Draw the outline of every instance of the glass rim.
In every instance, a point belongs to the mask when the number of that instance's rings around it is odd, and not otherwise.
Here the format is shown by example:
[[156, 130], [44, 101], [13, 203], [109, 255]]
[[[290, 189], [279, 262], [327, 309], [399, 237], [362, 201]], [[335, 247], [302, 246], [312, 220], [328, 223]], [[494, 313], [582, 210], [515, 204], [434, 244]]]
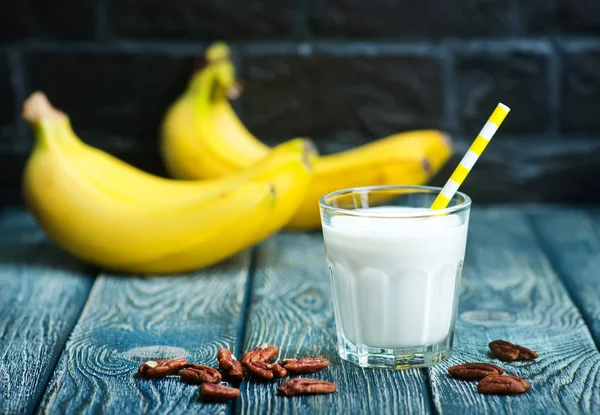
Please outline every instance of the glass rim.
[[472, 201], [468, 195], [458, 190], [453, 197], [459, 196], [464, 199], [461, 203], [438, 210], [424, 209], [414, 213], [385, 213], [366, 210], [349, 209], [332, 206], [324, 201], [331, 197], [338, 196], [355, 192], [366, 192], [378, 190], [421, 190], [421, 193], [440, 193], [443, 188], [435, 186], [403, 185], [379, 185], [377, 186], [363, 186], [347, 188], [328, 193], [319, 199], [319, 207], [333, 213], [349, 216], [360, 217], [391, 218], [418, 218], [440, 216], [456, 213], [470, 208]]

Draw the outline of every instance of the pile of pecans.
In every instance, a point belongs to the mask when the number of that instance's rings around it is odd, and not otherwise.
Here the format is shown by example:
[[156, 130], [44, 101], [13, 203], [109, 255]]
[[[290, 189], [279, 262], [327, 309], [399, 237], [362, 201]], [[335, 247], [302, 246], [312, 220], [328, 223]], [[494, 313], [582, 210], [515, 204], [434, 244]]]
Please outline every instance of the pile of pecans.
[[[142, 376], [149, 378], [155, 378], [178, 374], [185, 383], [200, 384], [200, 396], [205, 401], [213, 401], [222, 402], [240, 397], [240, 389], [219, 384], [224, 378], [233, 384], [238, 385], [244, 377], [245, 370], [251, 375], [251, 379], [266, 381], [271, 381], [285, 377], [289, 374], [295, 375], [312, 373], [329, 366], [329, 360], [321, 357], [303, 357], [296, 359], [284, 359], [277, 363], [271, 363], [272, 359], [278, 354], [279, 350], [277, 346], [266, 344], [255, 348], [245, 353], [240, 362], [227, 348], [221, 348], [217, 355], [220, 370], [205, 365], [190, 363], [184, 358], [168, 360], [154, 360], [146, 362], [138, 368], [138, 373]], [[281, 395], [288, 396], [332, 393], [336, 391], [336, 385], [330, 382], [309, 378], [295, 378], [285, 382], [279, 386], [278, 390]]]
[[[448, 369], [448, 373], [455, 379], [471, 381], [475, 380], [479, 381], [477, 391], [481, 394], [517, 394], [527, 392], [530, 388], [530, 384], [525, 380], [516, 376], [506, 375], [501, 367], [488, 363], [473, 362], [452, 366]], [[493, 357], [504, 362], [520, 361], [525, 360], [533, 360], [537, 358], [538, 354], [532, 350], [503, 340], [495, 340], [488, 344]]]

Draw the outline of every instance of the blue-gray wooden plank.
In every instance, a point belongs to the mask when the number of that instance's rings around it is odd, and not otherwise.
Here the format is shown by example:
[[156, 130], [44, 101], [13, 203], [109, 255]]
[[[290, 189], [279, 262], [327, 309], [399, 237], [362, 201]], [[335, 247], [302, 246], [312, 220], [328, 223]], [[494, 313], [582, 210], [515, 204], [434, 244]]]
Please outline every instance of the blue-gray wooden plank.
[[85, 265], [60, 250], [46, 238], [31, 216], [21, 210], [5, 210], [0, 215], [0, 284], [1, 288], [0, 303], [0, 414], [32, 413], [38, 404], [60, 356], [68, 336], [76, 322], [86, 301], [93, 282], [93, 273]]
[[[435, 406], [440, 413], [461, 414], [500, 413], [532, 413], [536, 414], [577, 413], [600, 414], [600, 354], [581, 315], [542, 250], [529, 220], [520, 209], [504, 208], [485, 210], [475, 208], [472, 214], [456, 334], [456, 352], [450, 360], [430, 370], [431, 384]], [[447, 366], [472, 361], [494, 362], [504, 368], [507, 373], [522, 377], [531, 383], [532, 389], [523, 395], [507, 397], [476, 394], [476, 382], [463, 382], [454, 380], [447, 375]], [[539, 352], [539, 359], [529, 362], [503, 363], [488, 357], [488, 342], [495, 339], [503, 339], [529, 347]]]
[[235, 343], [243, 321], [242, 308], [249, 265], [249, 253], [243, 253], [215, 267], [180, 276], [137, 277], [101, 274], [94, 284], [87, 304], [71, 336], [40, 406], [40, 413], [71, 413], [75, 414], [104, 413], [124, 414], [139, 413], [173, 414], [198, 412], [207, 413], [225, 413], [230, 411], [232, 405], [203, 403], [199, 401], [199, 387], [182, 383], [177, 376], [155, 379], [141, 379], [136, 374], [138, 366], [146, 360], [182, 357], [194, 362], [217, 366], [216, 355], [219, 348], [225, 346], [235, 350]]
[[577, 209], [561, 207], [540, 208], [530, 211], [530, 216], [535, 229], [539, 235], [540, 244], [544, 247], [551, 262], [561, 277], [570, 294], [582, 313], [585, 320], [591, 331], [597, 345], [600, 345], [600, 212], [596, 211], [587, 212], [581, 209]]
[[324, 356], [331, 360], [331, 367], [309, 376], [335, 382], [339, 388], [336, 393], [328, 395], [285, 398], [277, 396], [276, 388], [282, 381], [274, 383], [260, 383], [244, 381], [241, 386], [242, 394], [237, 411], [245, 414], [268, 413], [336, 414], [363, 413], [383, 414], [402, 413], [428, 413], [430, 409], [424, 372], [420, 370], [404, 371], [383, 371], [362, 369], [346, 362], [342, 363], [337, 354], [333, 312], [331, 302], [329, 277], [327, 271], [321, 234], [302, 234], [286, 233], [270, 239], [260, 247], [253, 284], [253, 292], [246, 330], [245, 351], [266, 342], [280, 346], [280, 357], [313, 356]]

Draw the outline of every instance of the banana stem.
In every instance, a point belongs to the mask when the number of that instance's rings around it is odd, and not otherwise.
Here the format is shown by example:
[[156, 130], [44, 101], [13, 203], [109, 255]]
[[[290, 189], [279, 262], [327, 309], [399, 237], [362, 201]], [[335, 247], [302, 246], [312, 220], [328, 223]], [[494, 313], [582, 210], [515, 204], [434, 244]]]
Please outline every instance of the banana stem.
[[69, 118], [64, 113], [52, 106], [44, 93], [36, 91], [26, 100], [23, 106], [22, 118], [30, 124], [33, 131], [37, 146], [67, 145], [80, 142], [73, 132], [70, 123]]
[[44, 93], [37, 91], [30, 95], [30, 97], [24, 102], [22, 114], [23, 119], [29, 123], [34, 125], [46, 120], [50, 121], [64, 119], [66, 115], [52, 106]]
[[216, 82], [213, 70], [208, 66], [195, 75], [190, 84], [188, 91], [193, 97], [193, 99], [195, 106], [199, 106], [212, 99], [213, 94], [213, 90], [215, 87]]

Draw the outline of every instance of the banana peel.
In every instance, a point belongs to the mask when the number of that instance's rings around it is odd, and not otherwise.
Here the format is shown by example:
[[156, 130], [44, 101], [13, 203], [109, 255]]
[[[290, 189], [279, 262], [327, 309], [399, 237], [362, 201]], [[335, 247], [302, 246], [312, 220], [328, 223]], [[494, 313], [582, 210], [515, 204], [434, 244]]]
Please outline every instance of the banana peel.
[[[204, 180], [228, 175], [266, 156], [272, 150], [247, 130], [229, 103], [229, 96], [238, 96], [240, 91], [235, 76], [235, 69], [229, 57], [230, 53], [226, 44], [219, 42], [212, 45], [206, 52], [207, 65], [194, 75], [187, 89], [169, 109], [163, 121], [161, 133], [161, 154], [168, 171], [174, 178], [192, 180]], [[417, 130], [392, 135], [353, 149], [329, 155], [318, 156], [314, 162], [314, 177], [304, 199], [285, 228], [296, 230], [312, 230], [320, 227], [319, 198], [330, 192], [350, 187], [380, 185], [424, 185], [444, 166], [452, 154], [452, 145], [449, 137], [439, 130]]]
[[43, 230], [61, 247], [82, 260], [109, 270], [143, 274], [165, 274], [185, 272], [212, 265], [260, 242], [284, 226], [302, 201], [312, 179], [311, 146], [303, 139], [291, 140], [279, 146], [252, 166], [222, 178], [206, 181], [183, 181], [161, 178], [142, 171], [82, 142], [72, 130], [67, 116], [51, 106], [44, 94], [37, 92], [30, 96], [24, 104], [23, 117], [34, 128], [35, 145], [27, 161], [23, 178], [23, 192], [27, 206]]

